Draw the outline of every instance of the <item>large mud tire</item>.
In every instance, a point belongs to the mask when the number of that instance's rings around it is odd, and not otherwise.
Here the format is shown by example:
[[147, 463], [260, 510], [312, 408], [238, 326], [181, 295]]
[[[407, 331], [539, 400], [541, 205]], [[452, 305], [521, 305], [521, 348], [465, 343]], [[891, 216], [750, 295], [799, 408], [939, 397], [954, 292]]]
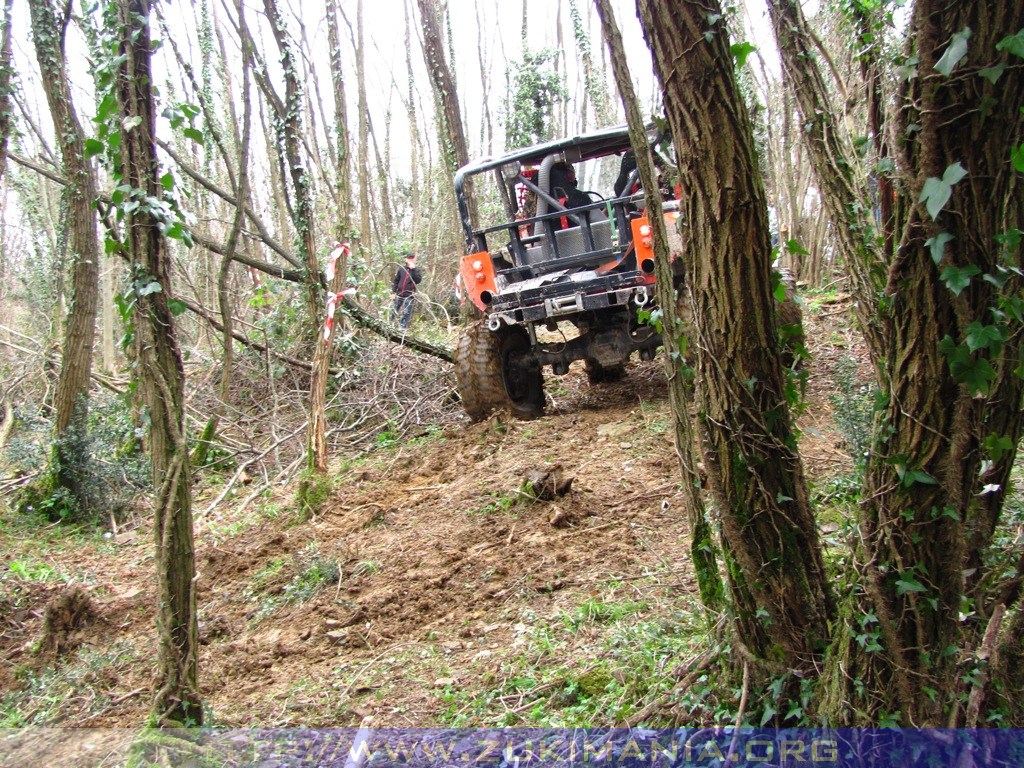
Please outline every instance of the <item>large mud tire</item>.
[[466, 411], [473, 421], [483, 420], [494, 411], [506, 409], [519, 419], [533, 419], [542, 415], [545, 403], [542, 372], [538, 366], [516, 365], [516, 357], [529, 350], [530, 342], [526, 330], [517, 326], [504, 326], [496, 332], [489, 331], [482, 320], [467, 325], [461, 336], [457, 347], [455, 369], [459, 393]]

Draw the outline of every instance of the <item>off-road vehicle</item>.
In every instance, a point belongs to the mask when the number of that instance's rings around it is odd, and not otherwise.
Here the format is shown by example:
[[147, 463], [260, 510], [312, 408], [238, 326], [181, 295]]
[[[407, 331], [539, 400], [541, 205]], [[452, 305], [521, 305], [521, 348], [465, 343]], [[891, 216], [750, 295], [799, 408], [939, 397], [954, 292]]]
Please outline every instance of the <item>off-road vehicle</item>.
[[[484, 315], [464, 329], [455, 357], [459, 392], [469, 417], [478, 420], [503, 407], [522, 419], [538, 416], [544, 409], [543, 369], [549, 366], [555, 375], [566, 374], [572, 361], [583, 360], [591, 383], [619, 378], [632, 353], [651, 360], [662, 340], [653, 327], [639, 323], [637, 309], [648, 306], [653, 299], [654, 265], [650, 231], [625, 126], [537, 145], [473, 163], [458, 170], [454, 183], [468, 251], [460, 266], [469, 299]], [[675, 220], [679, 214], [675, 199], [664, 202], [672, 248], [680, 248]], [[606, 192], [585, 191], [589, 186]], [[471, 217], [471, 199], [477, 209]]]

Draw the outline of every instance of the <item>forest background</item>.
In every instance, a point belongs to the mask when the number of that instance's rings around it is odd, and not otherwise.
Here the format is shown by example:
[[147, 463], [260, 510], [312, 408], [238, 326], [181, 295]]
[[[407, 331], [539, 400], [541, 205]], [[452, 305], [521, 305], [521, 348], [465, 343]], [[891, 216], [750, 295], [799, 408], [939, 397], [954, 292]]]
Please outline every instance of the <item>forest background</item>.
[[[295, 480], [295, 515], [313, 521], [336, 490], [327, 460], [390, 445], [427, 425], [452, 424], [451, 351], [459, 322], [450, 294], [463, 239], [454, 207], [452, 175], [470, 157], [621, 122], [627, 110], [664, 121], [694, 184], [683, 203], [694, 229], [693, 305], [697, 313], [697, 397], [701, 446], [737, 464], [706, 462], [714, 515], [690, 498], [688, 512], [703, 609], [722, 617], [738, 663], [710, 653], [686, 668], [699, 673], [715, 662], [738, 688], [738, 722], [744, 719], [751, 673], [758, 682], [761, 722], [826, 713], [843, 721], [918, 724], [998, 722], [1020, 714], [1002, 686], [1020, 685], [1012, 633], [1020, 623], [1020, 569], [1006, 543], [1016, 516], [1003, 517], [1020, 431], [1017, 373], [1019, 238], [1015, 172], [1020, 173], [1020, 3], [992, 15], [975, 3], [958, 10], [869, 3], [822, 5], [808, 22], [795, 3], [772, 3], [770, 19], [783, 59], [764, 64], [772, 45], [762, 15], [687, 5], [673, 18], [655, 4], [639, 3], [646, 41], [629, 3], [614, 5], [626, 37], [618, 60], [606, 3], [403, 3], [245, 4], [119, 2], [65, 6], [7, 1], [0, 72], [3, 216], [0, 233], [0, 325], [4, 504], [47, 522], [106, 526], [113, 536], [153, 515], [160, 654], [152, 715], [157, 723], [199, 722], [193, 480], [215, 487], [203, 517], [240, 492], [242, 511]], [[788, 415], [799, 413], [799, 371], [782, 371], [772, 317], [770, 256], [778, 256], [805, 292], [843, 289], [868, 347], [868, 392], [879, 390], [850, 439], [863, 540], [850, 559], [824, 562]], [[399, 334], [385, 315], [395, 260], [409, 249], [422, 254], [427, 274], [411, 335]], [[690, 82], [720, 83], [722, 99], [709, 104], [679, 84], [694, 40], [712, 51]], [[965, 105], [997, 128], [973, 143], [935, 116]], [[725, 189], [749, 192], [748, 225], [708, 213]], [[750, 460], [762, 447], [714, 451], [729, 431], [783, 457], [774, 475]], [[688, 417], [677, 399], [671, 414], [687, 487]], [[737, 341], [736, 370], [714, 370], [716, 333]], [[852, 604], [835, 600], [825, 567], [856, 578]], [[913, 119], [938, 77], [951, 102]], [[923, 393], [932, 383], [956, 405], [951, 420]], [[756, 407], [729, 390], [737, 381], [760, 394]], [[993, 216], [963, 217], [981, 199], [993, 200]], [[700, 547], [716, 551], [725, 567], [700, 565]], [[951, 546], [965, 561], [945, 568], [939, 553]], [[786, 556], [760, 546], [776, 531]], [[753, 330], [745, 340], [728, 336], [730, 323]], [[643, 99], [629, 98], [629, 65]], [[757, 487], [765, 498], [741, 499], [740, 489]], [[709, 519], [718, 523], [711, 539], [700, 539]], [[989, 687], [988, 664], [1004, 672]]]

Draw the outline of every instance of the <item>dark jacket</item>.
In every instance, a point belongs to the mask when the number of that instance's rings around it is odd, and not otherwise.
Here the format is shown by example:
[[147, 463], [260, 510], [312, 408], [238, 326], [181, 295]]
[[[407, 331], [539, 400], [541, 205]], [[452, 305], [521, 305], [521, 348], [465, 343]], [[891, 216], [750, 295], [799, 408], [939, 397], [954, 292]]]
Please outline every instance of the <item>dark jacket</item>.
[[416, 267], [408, 268], [404, 264], [399, 266], [392, 284], [393, 293], [399, 296], [405, 297], [413, 295], [416, 290], [416, 284], [420, 283], [422, 279], [421, 271]]

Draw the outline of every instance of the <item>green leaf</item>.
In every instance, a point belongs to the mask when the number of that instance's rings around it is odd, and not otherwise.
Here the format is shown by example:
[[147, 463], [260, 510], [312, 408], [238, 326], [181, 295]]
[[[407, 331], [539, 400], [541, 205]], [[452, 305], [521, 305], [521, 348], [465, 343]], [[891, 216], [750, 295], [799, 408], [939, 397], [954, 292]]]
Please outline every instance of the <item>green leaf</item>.
[[85, 141], [85, 157], [88, 158], [101, 154], [105, 148], [105, 144], [97, 139], [87, 138]]
[[176, 106], [169, 106], [163, 110], [162, 115], [164, 118], [168, 119], [172, 128], [178, 128], [184, 121], [184, 115], [180, 108]]
[[951, 196], [952, 186], [959, 182], [968, 173], [959, 162], [947, 167], [941, 179], [934, 177], [929, 177], [925, 182], [918, 202], [925, 202], [927, 209], [934, 221], [942, 210]]
[[979, 70], [979, 75], [987, 80], [994, 85], [1002, 75], [1005, 70], [1005, 64], [1000, 63], [995, 66]]
[[136, 292], [139, 297], [142, 297], [161, 292], [162, 291], [162, 287], [159, 282], [154, 280], [147, 284], [137, 286]]
[[938, 266], [941, 263], [946, 244], [956, 238], [947, 232], [942, 232], [935, 236], [925, 241], [925, 246], [930, 248], [932, 261]]
[[1000, 310], [1007, 315], [1019, 323], [1024, 323], [1024, 301], [1018, 296], [1001, 296], [998, 300]]
[[922, 592], [926, 591], [926, 587], [917, 579], [911, 571], [900, 576], [895, 582], [898, 595], [902, 596], [909, 592]]
[[160, 178], [160, 182], [164, 189], [168, 191], [172, 191], [174, 187], [174, 177], [170, 172], [166, 173]]
[[786, 250], [792, 254], [803, 255], [809, 255], [810, 252], [803, 248], [796, 239], [791, 239], [786, 242]]
[[989, 361], [984, 358], [975, 359], [965, 344], [956, 344], [948, 334], [940, 344], [940, 348], [947, 359], [951, 374], [955, 381], [968, 387], [972, 394], [988, 394], [992, 382], [995, 378], [995, 373]]
[[983, 444], [984, 449], [988, 457], [994, 462], [1000, 461], [1004, 454], [1013, 450], [1015, 446], [1013, 441], [1007, 436], [990, 433], [986, 438]]
[[944, 172], [942, 180], [948, 185], [953, 186], [967, 176], [968, 174], [967, 170], [958, 162], [957, 162], [947, 167]]
[[995, 236], [994, 240], [1010, 250], [1016, 249], [1024, 239], [1024, 232], [1016, 228], [1011, 228], [1005, 232]]
[[777, 710], [770, 704], [766, 704], [765, 709], [760, 722], [760, 726], [763, 727], [777, 714]]
[[949, 46], [936, 64], [934, 68], [942, 74], [948, 77], [956, 66], [964, 57], [967, 54], [968, 46], [967, 42], [972, 33], [970, 27], [965, 27], [961, 32], [953, 34]]
[[998, 326], [990, 325], [984, 325], [976, 321], [967, 326], [965, 340], [970, 352], [975, 352], [981, 349], [986, 349], [996, 354], [1006, 340], [1006, 333], [1004, 329]]
[[109, 93], [103, 97], [97, 108], [97, 113], [94, 122], [99, 123], [103, 123], [107, 122], [109, 118], [118, 112], [118, 106], [116, 97], [113, 93]]
[[977, 265], [969, 265], [966, 267], [948, 267], [941, 272], [940, 278], [954, 294], [958, 296], [963, 290], [969, 286], [971, 278], [979, 274], [981, 270]]
[[1014, 167], [1017, 171], [1024, 173], [1024, 144], [1023, 144], [1011, 150], [1011, 160]]
[[1000, 51], [1006, 50], [1011, 54], [1019, 57], [1024, 58], [1024, 27], [1014, 35], [1006, 37], [996, 45], [996, 49]]
[[173, 298], [168, 300], [168, 306], [173, 316], [177, 317], [184, 313], [187, 308], [186, 304], [182, 300]]
[[204, 139], [202, 131], [191, 127], [183, 129], [184, 136], [191, 139], [201, 145], [204, 143]]
[[142, 123], [142, 117], [137, 115], [133, 116], [125, 117], [122, 122], [122, 127], [125, 132], [129, 132]]
[[757, 50], [757, 47], [746, 41], [731, 45], [730, 51], [735, 60], [738, 67], [743, 67], [749, 55]]
[[916, 484], [929, 485], [936, 485], [937, 481], [927, 473], [921, 470], [909, 470], [903, 467], [897, 466], [897, 473], [901, 479], [901, 483], [904, 488], [909, 488]]

